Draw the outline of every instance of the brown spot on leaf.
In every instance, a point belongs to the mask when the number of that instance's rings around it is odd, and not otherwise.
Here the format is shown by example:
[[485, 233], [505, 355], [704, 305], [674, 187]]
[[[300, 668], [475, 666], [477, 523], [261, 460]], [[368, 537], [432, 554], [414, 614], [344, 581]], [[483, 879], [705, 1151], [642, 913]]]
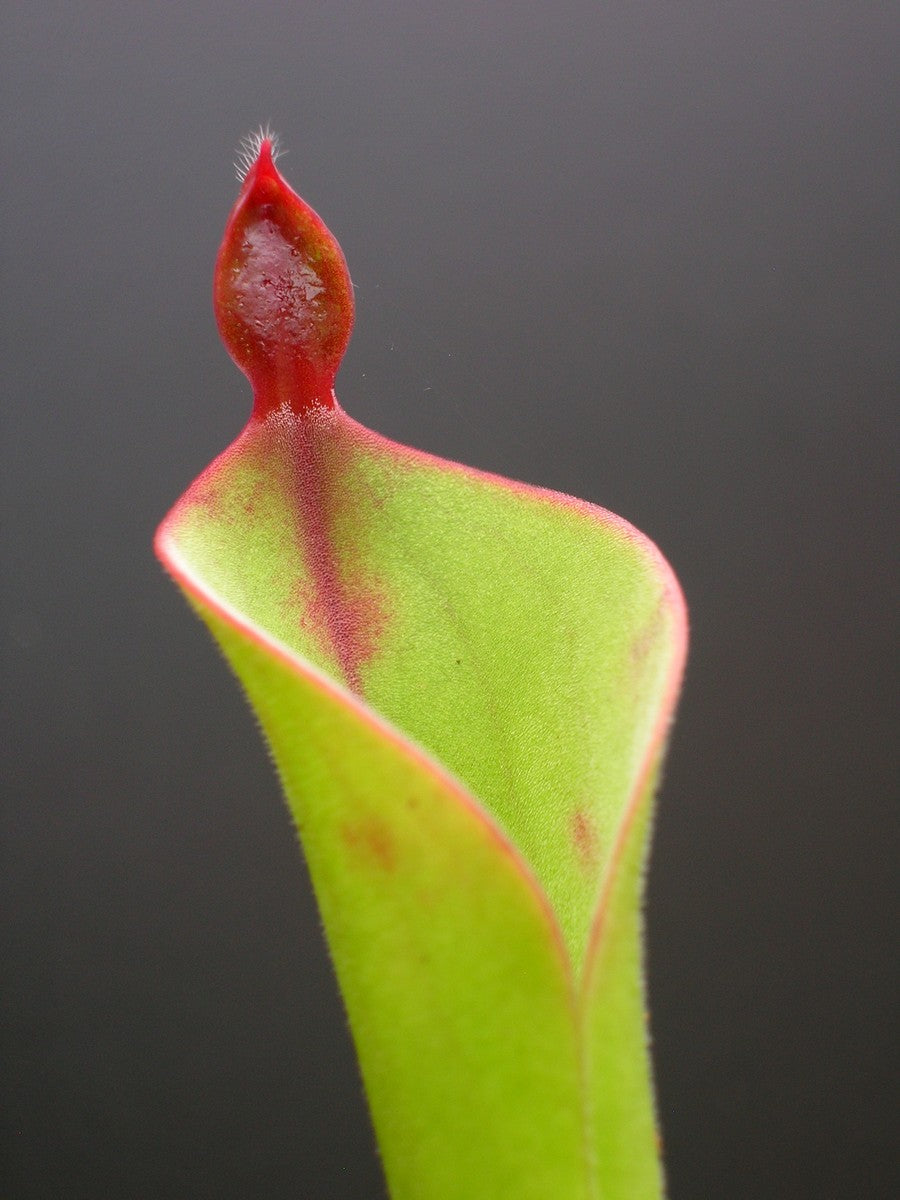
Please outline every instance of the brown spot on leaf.
[[650, 617], [638, 631], [630, 646], [630, 659], [635, 674], [639, 674], [653, 647], [661, 634], [664, 617], [661, 601], [654, 609]]
[[341, 829], [341, 835], [346, 846], [361, 860], [386, 872], [392, 872], [396, 865], [396, 847], [388, 827], [376, 818], [371, 817], [345, 823]]
[[600, 851], [599, 840], [594, 820], [591, 814], [579, 808], [572, 815], [570, 821], [570, 835], [577, 858], [583, 870], [587, 873], [595, 872], [598, 867], [600, 860]]

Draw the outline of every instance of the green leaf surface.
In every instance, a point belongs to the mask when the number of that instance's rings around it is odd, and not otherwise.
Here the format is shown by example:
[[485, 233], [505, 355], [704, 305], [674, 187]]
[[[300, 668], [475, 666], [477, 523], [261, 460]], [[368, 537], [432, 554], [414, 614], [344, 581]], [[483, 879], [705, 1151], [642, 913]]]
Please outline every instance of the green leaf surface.
[[[647, 1049], [641, 964], [640, 901], [653, 786], [683, 666], [686, 616], [677, 583], [656, 548], [619, 518], [588, 504], [467, 469], [397, 445], [359, 426], [332, 399], [322, 403], [320, 359], [304, 342], [302, 367], [254, 378], [257, 408], [242, 435], [192, 486], [159, 529], [157, 550], [221, 645], [260, 719], [302, 840], [353, 1032], [389, 1185], [394, 1200], [534, 1199], [649, 1200], [662, 1192]], [[264, 147], [229, 226], [217, 276], [220, 304], [229, 304], [229, 280], [247, 278], [247, 223], [265, 219], [265, 288], [296, 295], [271, 269], [274, 245], [301, 217], [271, 218], [272, 179], [284, 188]], [[293, 334], [266, 291], [268, 310]], [[310, 403], [292, 402], [305, 387]]]

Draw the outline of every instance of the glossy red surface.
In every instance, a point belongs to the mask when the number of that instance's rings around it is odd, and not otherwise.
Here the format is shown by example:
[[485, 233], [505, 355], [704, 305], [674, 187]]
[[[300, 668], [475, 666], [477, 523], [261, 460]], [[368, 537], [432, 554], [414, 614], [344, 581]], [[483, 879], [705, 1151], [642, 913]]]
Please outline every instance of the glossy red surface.
[[263, 137], [256, 160], [251, 164], [225, 230], [214, 273], [214, 307], [220, 332], [232, 358], [251, 381], [254, 391], [254, 416], [261, 417], [285, 405], [297, 413], [313, 407], [334, 408], [333, 382], [353, 326], [354, 307], [351, 281], [341, 249], [319, 216], [287, 185], [275, 166], [271, 139]]

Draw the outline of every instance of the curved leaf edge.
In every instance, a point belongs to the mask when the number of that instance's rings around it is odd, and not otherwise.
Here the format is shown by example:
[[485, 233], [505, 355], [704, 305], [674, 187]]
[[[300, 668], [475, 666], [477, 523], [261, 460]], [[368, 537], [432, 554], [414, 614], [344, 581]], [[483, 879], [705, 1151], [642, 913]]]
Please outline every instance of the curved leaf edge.
[[339, 409], [341, 416], [361, 439], [406, 459], [462, 474], [529, 499], [567, 508], [592, 523], [599, 523], [641, 552], [662, 581], [663, 599], [672, 617], [672, 648], [656, 716], [630, 795], [625, 804], [599, 890], [583, 964], [574, 963], [553, 906], [531, 865], [482, 801], [427, 750], [345, 686], [241, 613], [200, 578], [178, 549], [173, 529], [181, 510], [227, 460], [239, 451], [244, 432], [260, 419], [253, 415], [237, 438], [197, 477], [160, 523], [153, 542], [158, 560], [187, 596], [208, 607], [235, 630], [346, 707], [434, 777], [454, 799], [488, 830], [499, 851], [512, 862], [540, 911], [575, 1000], [575, 1010], [585, 1012], [607, 924], [609, 908], [620, 867], [642, 808], [653, 803], [653, 777], [662, 757], [681, 686], [687, 654], [688, 624], [686, 603], [676, 575], [657, 545], [627, 520], [598, 505], [555, 490], [517, 481], [407, 446], [369, 429]]

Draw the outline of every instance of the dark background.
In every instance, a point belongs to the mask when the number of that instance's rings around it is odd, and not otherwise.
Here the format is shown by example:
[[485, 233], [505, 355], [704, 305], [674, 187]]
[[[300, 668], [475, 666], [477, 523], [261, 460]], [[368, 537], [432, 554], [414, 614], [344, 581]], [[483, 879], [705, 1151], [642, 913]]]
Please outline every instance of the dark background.
[[891, 736], [891, 386], [895, 382], [896, 16], [888, 3], [628, 2], [122, 5], [54, 2], [8, 10], [3, 27], [3, 564], [4, 746], [11, 751], [2, 830], [2, 1196], [14, 1200], [377, 1197], [381, 1184], [350, 1044], [293, 834], [254, 724], [211, 643], [151, 556], [152, 529], [190, 480], [237, 433], [249, 409], [248, 388], [219, 345], [209, 302], [213, 257], [237, 187], [230, 167], [240, 135], [270, 119], [290, 150], [281, 168], [340, 238], [358, 289], [357, 329], [338, 386], [345, 408], [382, 432], [442, 455], [593, 499], [626, 516], [658, 541], [684, 582], [694, 626], [688, 678], [662, 796], [649, 891], [649, 969], [658, 1085], [672, 1199], [891, 1197], [891, 1001], [896, 997], [890, 869], [895, 769]]

